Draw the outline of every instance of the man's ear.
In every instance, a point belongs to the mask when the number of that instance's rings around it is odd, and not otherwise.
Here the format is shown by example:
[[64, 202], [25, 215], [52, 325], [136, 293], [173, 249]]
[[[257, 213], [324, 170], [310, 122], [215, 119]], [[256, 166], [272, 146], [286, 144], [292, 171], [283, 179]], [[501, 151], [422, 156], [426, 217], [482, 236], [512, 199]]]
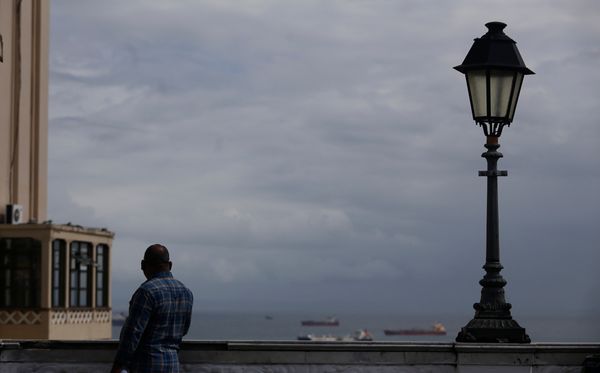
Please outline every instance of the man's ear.
[[173, 269], [172, 268], [172, 262], [169, 261], [169, 270]]

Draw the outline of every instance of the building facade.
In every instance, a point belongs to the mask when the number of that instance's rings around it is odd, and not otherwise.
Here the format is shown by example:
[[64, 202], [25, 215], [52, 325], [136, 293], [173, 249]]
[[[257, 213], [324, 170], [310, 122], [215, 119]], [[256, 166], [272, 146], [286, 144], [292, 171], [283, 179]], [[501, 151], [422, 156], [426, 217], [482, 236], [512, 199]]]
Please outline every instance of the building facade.
[[49, 0], [0, 0], [0, 339], [94, 339], [111, 337], [110, 258], [114, 233], [104, 229], [97, 229], [68, 224], [53, 224], [47, 217], [48, 109]]

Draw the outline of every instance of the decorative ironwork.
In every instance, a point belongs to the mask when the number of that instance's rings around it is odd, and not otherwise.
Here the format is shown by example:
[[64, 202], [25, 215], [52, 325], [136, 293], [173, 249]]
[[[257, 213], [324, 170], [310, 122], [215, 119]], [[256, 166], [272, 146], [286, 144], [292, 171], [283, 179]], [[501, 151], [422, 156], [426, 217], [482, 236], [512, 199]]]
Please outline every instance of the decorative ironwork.
[[22, 311], [18, 310], [8, 311], [2, 310], [0, 313], [0, 325], [33, 325], [41, 323], [41, 313], [36, 311]]
[[67, 318], [67, 311], [51, 311], [50, 314], [50, 323], [55, 325], [66, 324], [67, 324], [68, 319]]
[[504, 126], [510, 127], [510, 123], [502, 122], [482, 121], [478, 120], [477, 119], [476, 124], [482, 127], [484, 134], [486, 137], [491, 136], [496, 137], [500, 137]]
[[110, 323], [112, 320], [112, 315], [110, 310], [95, 310], [94, 313], [94, 319], [96, 323]]
[[111, 323], [111, 312], [109, 309], [105, 310], [83, 309], [84, 310], [67, 309], [62, 310], [54, 310], [50, 312], [50, 322], [55, 325], [70, 324], [78, 324], [101, 323]]

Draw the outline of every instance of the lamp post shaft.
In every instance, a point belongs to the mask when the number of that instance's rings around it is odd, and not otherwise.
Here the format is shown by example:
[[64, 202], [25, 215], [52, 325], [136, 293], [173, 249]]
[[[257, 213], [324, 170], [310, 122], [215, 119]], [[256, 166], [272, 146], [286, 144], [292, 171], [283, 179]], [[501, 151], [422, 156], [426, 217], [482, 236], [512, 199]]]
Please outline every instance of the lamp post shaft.
[[491, 262], [499, 262], [499, 222], [498, 201], [497, 162], [503, 155], [497, 151], [499, 144], [488, 141], [485, 147], [489, 150], [481, 155], [486, 158], [488, 167], [487, 180], [487, 207], [486, 230], [486, 263]]
[[494, 318], [507, 319], [511, 318], [510, 311], [511, 305], [506, 303], [503, 287], [507, 284], [500, 274], [501, 269], [503, 268], [500, 262], [499, 233], [498, 188], [498, 176], [507, 176], [507, 171], [498, 171], [497, 166], [498, 161], [503, 155], [498, 151], [499, 145], [496, 137], [488, 137], [488, 141], [485, 145], [487, 151], [481, 155], [487, 160], [487, 171], [480, 172], [480, 176], [487, 176], [487, 205], [486, 228], [486, 261], [484, 267], [486, 273], [484, 277], [480, 282], [482, 286], [482, 290], [480, 303], [475, 305], [476, 312], [476, 316], [490, 317]]
[[511, 304], [506, 302], [504, 288], [506, 282], [500, 273], [503, 267], [500, 262], [499, 247], [498, 185], [497, 180], [498, 176], [507, 176], [507, 171], [497, 171], [497, 163], [502, 154], [498, 151], [499, 145], [496, 137], [489, 137], [485, 146], [488, 150], [481, 155], [487, 160], [487, 171], [480, 171], [478, 175], [487, 177], [487, 206], [486, 229], [486, 261], [483, 267], [486, 273], [480, 283], [482, 287], [480, 303], [474, 303], [475, 316], [460, 332], [456, 338], [457, 342], [468, 342], [491, 343], [498, 342], [521, 343], [530, 343], [529, 337], [512, 317], [510, 312]]

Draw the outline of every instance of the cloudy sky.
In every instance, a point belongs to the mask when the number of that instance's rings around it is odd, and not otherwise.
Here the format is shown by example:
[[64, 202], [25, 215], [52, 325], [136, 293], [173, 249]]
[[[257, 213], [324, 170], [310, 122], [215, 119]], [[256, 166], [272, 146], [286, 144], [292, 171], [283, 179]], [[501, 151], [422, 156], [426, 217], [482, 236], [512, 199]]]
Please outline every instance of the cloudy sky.
[[484, 34], [486, 21], [507, 22], [506, 33], [517, 41], [525, 62], [537, 74], [526, 77], [514, 124], [502, 133], [500, 169], [508, 169], [509, 177], [500, 179], [501, 258], [513, 313], [573, 315], [600, 311], [600, 201], [599, 122], [600, 3], [596, 1], [400, 1], [382, 0], [312, 1], [242, 1], [54, 0], [51, 7], [49, 217], [55, 221], [109, 228], [116, 233], [113, 255], [114, 308], [124, 308], [132, 291], [143, 279], [138, 263], [147, 245], [160, 241], [171, 249], [175, 275], [193, 288], [197, 309], [241, 309], [265, 310], [314, 309], [333, 313], [340, 309], [472, 314], [471, 303], [478, 301], [485, 254], [485, 179], [476, 175], [483, 168], [484, 135], [471, 119], [464, 77], [451, 67], [461, 63], [474, 38]]

